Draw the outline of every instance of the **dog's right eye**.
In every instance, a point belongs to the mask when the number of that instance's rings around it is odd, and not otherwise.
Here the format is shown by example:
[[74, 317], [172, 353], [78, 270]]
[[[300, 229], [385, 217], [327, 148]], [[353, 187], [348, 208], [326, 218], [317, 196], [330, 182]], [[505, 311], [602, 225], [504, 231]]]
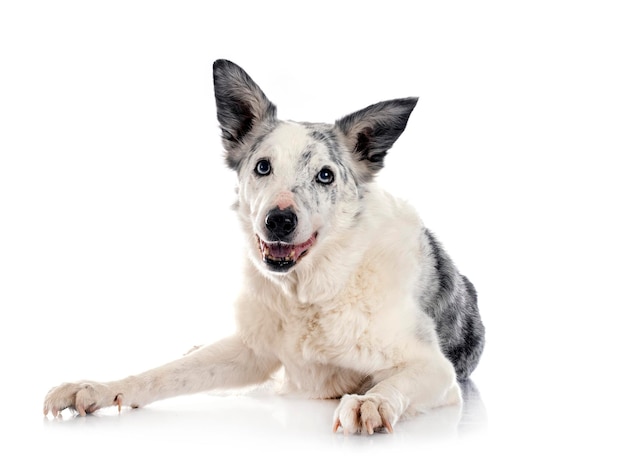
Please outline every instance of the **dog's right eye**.
[[260, 176], [266, 176], [270, 174], [271, 172], [271, 165], [269, 161], [265, 159], [262, 159], [257, 162], [255, 169], [256, 174]]

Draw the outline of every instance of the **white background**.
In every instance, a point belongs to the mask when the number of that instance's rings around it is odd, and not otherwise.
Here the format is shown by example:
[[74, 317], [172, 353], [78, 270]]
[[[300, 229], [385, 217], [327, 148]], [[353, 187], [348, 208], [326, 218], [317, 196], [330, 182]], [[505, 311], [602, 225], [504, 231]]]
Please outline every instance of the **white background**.
[[[576, 464], [599, 469], [623, 469], [624, 415], [624, 222], [626, 138], [626, 16], [616, 1], [446, 2], [316, 2], [52, 2], [4, 1], [0, 7], [0, 344], [3, 443], [0, 468], [9, 469], [78, 468], [207, 468], [242, 463], [283, 467], [405, 466], [547, 468]], [[448, 410], [397, 425], [396, 434], [349, 438], [329, 433], [334, 403], [282, 398], [263, 392], [226, 396], [202, 395], [160, 402], [142, 410], [55, 421], [42, 419], [42, 400], [50, 386], [81, 378], [109, 381], [175, 359], [193, 345], [215, 341], [233, 330], [231, 305], [240, 279], [241, 241], [233, 211], [235, 177], [223, 164], [211, 82], [211, 62], [223, 56], [243, 66], [278, 106], [279, 118], [327, 122], [380, 100], [416, 95], [421, 98], [406, 130], [389, 155], [379, 182], [410, 201], [477, 287], [489, 343], [473, 379], [482, 397], [476, 417], [457, 422]]]

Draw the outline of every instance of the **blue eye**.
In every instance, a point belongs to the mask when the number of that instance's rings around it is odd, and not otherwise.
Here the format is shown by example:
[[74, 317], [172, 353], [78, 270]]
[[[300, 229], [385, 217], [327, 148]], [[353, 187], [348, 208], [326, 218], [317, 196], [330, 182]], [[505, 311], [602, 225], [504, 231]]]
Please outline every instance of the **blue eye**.
[[331, 184], [334, 180], [334, 174], [330, 169], [326, 168], [324, 168], [318, 173], [316, 177], [316, 181], [322, 184], [327, 185]]
[[256, 174], [260, 176], [266, 176], [270, 174], [271, 172], [271, 165], [269, 161], [265, 159], [262, 159], [257, 162], [255, 169]]

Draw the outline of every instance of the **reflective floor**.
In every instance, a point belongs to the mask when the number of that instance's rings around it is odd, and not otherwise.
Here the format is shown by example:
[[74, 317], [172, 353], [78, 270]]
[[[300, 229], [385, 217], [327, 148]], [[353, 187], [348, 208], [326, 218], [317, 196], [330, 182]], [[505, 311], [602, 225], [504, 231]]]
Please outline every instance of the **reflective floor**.
[[[475, 385], [470, 382], [463, 384], [465, 400], [463, 406], [442, 408], [397, 424], [393, 434], [382, 433], [371, 436], [347, 436], [331, 432], [333, 411], [339, 401], [321, 401], [278, 395], [263, 388], [242, 394], [226, 395], [201, 394], [158, 402], [142, 409], [123, 409], [120, 415], [113, 407], [84, 418], [65, 411], [62, 419], [43, 419], [42, 438], [40, 452], [53, 453], [55, 449], [65, 449], [69, 446], [77, 456], [93, 460], [96, 467], [129, 461], [135, 463], [169, 463], [174, 467], [205, 462], [209, 466], [216, 458], [225, 459], [230, 463], [256, 464], [259, 459], [300, 460], [300, 465], [317, 462], [337, 463], [353, 461], [364, 452], [371, 460], [392, 460], [419, 451], [425, 460], [444, 444], [451, 450], [487, 434], [487, 410]], [[284, 467], [296, 465], [283, 462]]]
[[486, 381], [484, 395], [476, 382], [463, 383], [464, 403], [458, 407], [446, 407], [397, 423], [392, 434], [380, 433], [369, 436], [345, 436], [341, 433], [332, 433], [332, 415], [338, 401], [311, 400], [276, 394], [267, 388], [232, 394], [200, 394], [161, 401], [140, 409], [124, 408], [120, 414], [114, 407], [83, 417], [64, 411], [62, 419], [43, 418], [39, 407], [42, 397], [35, 388], [30, 388], [25, 396], [13, 395], [13, 403], [23, 400], [28, 407], [10, 407], [0, 425], [7, 445], [0, 458], [0, 463], [19, 463], [21, 466], [1, 469], [43, 469], [60, 465], [66, 470], [133, 469], [235, 469], [239, 466], [252, 467], [271, 465], [273, 469], [335, 469], [339, 467], [399, 467], [443, 469], [566, 469], [568, 465], [580, 464], [598, 469], [623, 469], [624, 460], [619, 451], [624, 434], [611, 428], [611, 407], [598, 406], [594, 414], [570, 414], [567, 399], [561, 404], [551, 404], [541, 407], [530, 393], [537, 385], [517, 390], [528, 402], [518, 401], [518, 394], [506, 399], [497, 384]]

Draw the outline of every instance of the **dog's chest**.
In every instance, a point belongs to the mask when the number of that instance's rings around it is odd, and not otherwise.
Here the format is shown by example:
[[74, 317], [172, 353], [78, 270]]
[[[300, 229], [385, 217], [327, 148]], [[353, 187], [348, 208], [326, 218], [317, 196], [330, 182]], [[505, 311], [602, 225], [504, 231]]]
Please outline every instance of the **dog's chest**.
[[412, 280], [408, 277], [398, 277], [397, 272], [386, 268], [382, 259], [370, 259], [361, 264], [343, 286], [330, 298], [312, 296], [313, 290], [306, 291], [312, 302], [302, 302], [302, 296], [292, 295], [269, 283], [264, 285], [264, 289], [243, 297], [238, 306], [239, 329], [247, 344], [257, 351], [278, 358], [284, 366], [287, 378], [296, 388], [318, 397], [335, 397], [348, 392], [357, 392], [366, 383], [371, 372], [389, 368], [401, 361], [415, 330], [416, 306], [408, 285]]
[[373, 329], [380, 320], [388, 303], [388, 297], [381, 288], [382, 284], [375, 270], [369, 270], [362, 266], [334, 297], [320, 302], [300, 302], [298, 296], [284, 298], [282, 307], [273, 313], [277, 321], [277, 334], [274, 348], [279, 352], [282, 360], [297, 358], [306, 363], [335, 364], [349, 364], [349, 358], [356, 349], [368, 346], [373, 342]]
[[370, 322], [370, 313], [366, 311], [359, 305], [341, 305], [331, 308], [312, 305], [299, 305], [294, 307], [290, 315], [279, 318], [275, 348], [284, 359], [300, 357], [303, 362], [331, 363], [340, 356], [360, 342]]
[[389, 360], [381, 347], [389, 342], [380, 336], [385, 331], [379, 327], [385, 316], [383, 306], [387, 304], [372, 290], [364, 290], [359, 282], [357, 290], [347, 289], [337, 298], [331, 302], [322, 305], [293, 303], [275, 318], [274, 333], [268, 346], [283, 363], [289, 384], [318, 397], [337, 397], [347, 393], [359, 392], [368, 379], [365, 372], [383, 367]]
[[359, 392], [367, 380], [363, 371], [370, 362], [372, 339], [372, 320], [375, 316], [371, 298], [342, 296], [332, 302], [321, 305], [298, 303], [295, 298], [274, 297], [272, 303], [260, 305], [252, 299], [239, 300], [239, 330], [248, 345], [259, 353], [277, 357], [284, 366], [287, 389], [301, 391], [313, 397], [324, 398], [339, 397], [347, 392]]
[[323, 310], [318, 306], [296, 306], [290, 316], [279, 319], [270, 347], [284, 365], [288, 387], [320, 398], [338, 397], [349, 392], [357, 392], [366, 379], [358, 370], [358, 364], [350, 359], [367, 335], [367, 315], [358, 309], [330, 311]]

